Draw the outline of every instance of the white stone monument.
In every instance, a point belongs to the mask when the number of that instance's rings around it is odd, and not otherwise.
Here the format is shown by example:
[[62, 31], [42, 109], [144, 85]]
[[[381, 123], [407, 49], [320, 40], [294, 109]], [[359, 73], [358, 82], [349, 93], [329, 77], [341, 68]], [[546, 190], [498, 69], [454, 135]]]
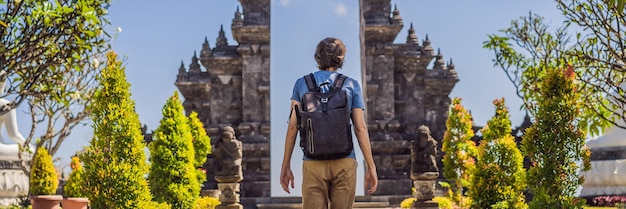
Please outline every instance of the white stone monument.
[[[23, 171], [20, 166], [22, 161], [30, 161], [32, 157], [32, 154], [25, 152], [22, 153], [22, 160], [19, 159], [20, 146], [24, 147], [25, 139], [19, 132], [16, 116], [16, 110], [12, 109], [7, 113], [0, 115], [0, 206], [6, 206], [17, 203], [19, 197], [22, 196], [27, 195], [29, 190], [29, 178]], [[10, 103], [7, 99], [1, 98], [0, 101], [0, 108], [4, 107]], [[6, 140], [3, 136], [3, 130], [6, 130], [8, 138], [12, 141]], [[0, 92], [4, 92], [4, 84], [3, 81], [0, 85]]]
[[[595, 139], [589, 140], [586, 145], [591, 150], [592, 154], [591, 169], [580, 174], [586, 179], [583, 184], [580, 196], [585, 197], [611, 195], [626, 195], [626, 129], [614, 126], [607, 129], [603, 135]], [[621, 118], [616, 121], [618, 125], [626, 127], [626, 123]], [[621, 85], [621, 89], [626, 89], [626, 83]], [[617, 112], [623, 113], [623, 110]]]

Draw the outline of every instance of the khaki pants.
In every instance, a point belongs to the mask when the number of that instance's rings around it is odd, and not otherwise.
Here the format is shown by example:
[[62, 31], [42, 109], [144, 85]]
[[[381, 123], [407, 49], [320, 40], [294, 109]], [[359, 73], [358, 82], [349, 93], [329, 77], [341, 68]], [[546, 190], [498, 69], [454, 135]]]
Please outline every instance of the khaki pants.
[[335, 160], [304, 160], [303, 165], [303, 174], [302, 193], [303, 209], [328, 209], [330, 204], [330, 209], [351, 209], [355, 198], [357, 167], [357, 163], [355, 159], [351, 158], [343, 158]]

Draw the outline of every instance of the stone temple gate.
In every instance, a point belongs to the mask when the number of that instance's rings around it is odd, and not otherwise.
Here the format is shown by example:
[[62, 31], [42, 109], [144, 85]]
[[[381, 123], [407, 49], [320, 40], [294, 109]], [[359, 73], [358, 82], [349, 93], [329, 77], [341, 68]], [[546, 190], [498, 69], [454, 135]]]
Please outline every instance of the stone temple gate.
[[[439, 51], [435, 52], [427, 36], [420, 42], [411, 24], [405, 43], [392, 43], [405, 25], [399, 11], [391, 7], [390, 0], [360, 0], [361, 21], [360, 26], [362, 82], [367, 106], [367, 121], [380, 182], [379, 190], [374, 194], [379, 196], [407, 195], [411, 191], [410, 166], [410, 140], [416, 138], [418, 126], [423, 125], [429, 126], [433, 137], [440, 141], [443, 137], [450, 99], [448, 95], [459, 80], [452, 61], [446, 62]], [[241, 196], [245, 198], [259, 198], [270, 197], [270, 72], [270, 0], [240, 0], [242, 10], [236, 9], [230, 28], [237, 44], [229, 44], [222, 27], [213, 48], [206, 39], [199, 54], [194, 54], [188, 68], [182, 62], [175, 83], [185, 99], [183, 104], [186, 112], [197, 111], [214, 143], [220, 137], [220, 127], [229, 126], [236, 128], [237, 136], [243, 143], [243, 166], [245, 178], [241, 187]], [[205, 188], [217, 188], [210, 167]], [[212, 165], [212, 159], [210, 155], [206, 165]], [[206, 71], [201, 70], [201, 64]]]

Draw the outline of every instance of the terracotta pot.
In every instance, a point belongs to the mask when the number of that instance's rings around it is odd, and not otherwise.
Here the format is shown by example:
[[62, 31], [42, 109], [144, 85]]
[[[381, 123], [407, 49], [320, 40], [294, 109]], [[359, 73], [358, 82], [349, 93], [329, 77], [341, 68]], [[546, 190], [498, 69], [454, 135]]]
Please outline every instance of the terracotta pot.
[[59, 204], [60, 202], [63, 198], [61, 195], [33, 195], [35, 196], [30, 196], [31, 206], [32, 204], [32, 209], [59, 209], [61, 208]]
[[87, 209], [89, 201], [88, 198], [75, 198], [69, 197], [71, 198], [64, 198], [61, 203], [63, 209]]

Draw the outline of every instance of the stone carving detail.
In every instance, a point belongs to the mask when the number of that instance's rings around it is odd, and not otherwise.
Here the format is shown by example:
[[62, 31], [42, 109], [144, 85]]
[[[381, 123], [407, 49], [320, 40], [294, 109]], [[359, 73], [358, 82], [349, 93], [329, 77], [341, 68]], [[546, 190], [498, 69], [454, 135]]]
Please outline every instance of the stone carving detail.
[[221, 203], [214, 208], [218, 209], [241, 209], [245, 208], [239, 203], [240, 201], [240, 183], [218, 183], [218, 190], [220, 191], [219, 200]]
[[620, 147], [600, 148], [595, 149], [591, 152], [591, 156], [590, 159], [593, 161], [614, 160], [626, 159], [626, 146], [622, 146]]
[[215, 179], [219, 182], [238, 182], [243, 179], [242, 166], [242, 142], [236, 139], [235, 132], [233, 128], [229, 126], [223, 128], [222, 135], [221, 139], [216, 143], [213, 150], [215, 157], [215, 165], [216, 173]]
[[15, 161], [1, 160], [0, 158], [0, 169], [21, 169], [21, 161]]
[[216, 207], [216, 209], [243, 209], [242, 205], [238, 203], [240, 200], [240, 184], [239, 182], [243, 180], [242, 165], [242, 142], [236, 139], [234, 130], [231, 126], [227, 126], [222, 129], [222, 137], [215, 145], [213, 150], [215, 158], [216, 173], [214, 178], [217, 181], [218, 189], [221, 193], [219, 197], [221, 204]]
[[418, 138], [413, 140], [411, 146], [411, 178], [415, 189], [414, 196], [418, 201], [426, 201], [434, 199], [435, 183], [436, 185], [435, 179], [439, 177], [439, 172], [437, 164], [437, 141], [431, 136], [431, 132], [427, 126], [421, 125], [418, 129]]
[[23, 196], [28, 194], [29, 188], [29, 177], [20, 169], [0, 169], [0, 206], [8, 206], [19, 202], [19, 196]]
[[431, 200], [434, 198], [434, 194], [436, 181], [434, 180], [415, 180], [413, 183], [415, 190], [414, 194], [413, 195], [416, 199], [417, 201], [422, 202], [426, 201]]
[[429, 128], [423, 125], [419, 127], [418, 139], [413, 140], [411, 148], [411, 158], [412, 168], [411, 177], [414, 179], [422, 179], [421, 175], [428, 173], [438, 173], [437, 160], [437, 142], [431, 135]]

